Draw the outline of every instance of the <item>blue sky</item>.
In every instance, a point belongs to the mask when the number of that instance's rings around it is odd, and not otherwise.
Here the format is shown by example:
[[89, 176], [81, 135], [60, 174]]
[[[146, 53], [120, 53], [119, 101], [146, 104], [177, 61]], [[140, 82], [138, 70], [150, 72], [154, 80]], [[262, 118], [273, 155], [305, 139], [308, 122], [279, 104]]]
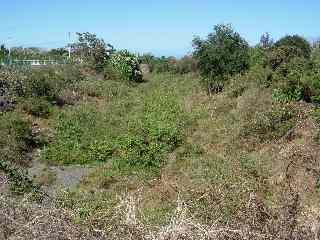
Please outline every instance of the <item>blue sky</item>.
[[10, 47], [19, 45], [44, 47], [48, 48], [64, 46], [67, 42], [67, 33], [72, 32], [72, 38], [75, 38], [74, 32], [93, 32], [118, 49], [126, 48], [135, 52], [151, 52], [157, 55], [167, 55], [182, 56], [192, 50], [191, 41], [196, 34], [204, 38], [212, 29], [215, 24], [224, 23], [231, 23], [236, 30], [252, 44], [258, 43], [261, 33], [269, 31], [275, 40], [286, 34], [298, 33], [308, 38], [320, 37], [320, 0], [270, 0], [266, 1], [248, 0], [210, 0], [118, 0], [112, 1], [100, 0], [1, 0], [0, 9], [0, 42], [6, 42]]

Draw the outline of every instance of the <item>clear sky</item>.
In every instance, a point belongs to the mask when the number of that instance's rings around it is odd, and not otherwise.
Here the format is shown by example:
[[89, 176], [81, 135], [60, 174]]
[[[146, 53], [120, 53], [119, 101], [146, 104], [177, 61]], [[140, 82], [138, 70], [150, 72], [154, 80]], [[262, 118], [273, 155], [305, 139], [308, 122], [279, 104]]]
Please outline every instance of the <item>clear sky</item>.
[[68, 32], [72, 32], [72, 39], [76, 38], [74, 32], [93, 32], [118, 49], [126, 48], [135, 52], [151, 52], [157, 55], [169, 55], [180, 56], [192, 51], [191, 43], [193, 36], [198, 35], [204, 37], [210, 32], [215, 24], [224, 23], [231, 23], [236, 30], [252, 44], [258, 43], [261, 33], [268, 31], [276, 39], [286, 34], [298, 33], [308, 38], [320, 37], [320, 0], [270, 0], [266, 1], [250, 0], [154, 0], [58, 0], [0, 0], [0, 42], [6, 42], [10, 47], [19, 45], [43, 47], [47, 48], [58, 47], [66, 45]]

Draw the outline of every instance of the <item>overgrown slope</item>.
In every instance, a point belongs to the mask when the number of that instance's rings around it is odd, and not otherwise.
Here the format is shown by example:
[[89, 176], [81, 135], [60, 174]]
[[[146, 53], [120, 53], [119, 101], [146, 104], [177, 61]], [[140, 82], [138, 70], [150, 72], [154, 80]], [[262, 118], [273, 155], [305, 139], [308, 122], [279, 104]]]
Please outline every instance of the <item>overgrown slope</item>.
[[[57, 209], [64, 209], [77, 225], [99, 232], [99, 238], [116, 239], [129, 239], [133, 237], [140, 239], [247, 239], [274, 239], [279, 236], [295, 239], [301, 236], [312, 239], [313, 234], [310, 226], [317, 225], [317, 209], [319, 168], [318, 163], [318, 130], [317, 115], [313, 105], [302, 102], [281, 103], [272, 99], [272, 88], [261, 84], [261, 79], [248, 73], [232, 80], [222, 93], [209, 96], [202, 90], [197, 74], [182, 75], [166, 74], [150, 75], [144, 83], [134, 86], [110, 80], [92, 79], [90, 88], [77, 88], [82, 98], [74, 105], [53, 108], [47, 119], [37, 117], [30, 119], [50, 130], [50, 138], [39, 146], [41, 154], [32, 161], [47, 165], [47, 169], [62, 168], [67, 164], [69, 168], [76, 165], [90, 166], [90, 173], [76, 185], [68, 189], [54, 189], [58, 193], [52, 201]], [[5, 113], [2, 118], [11, 116]], [[12, 237], [16, 230], [11, 230]], [[53, 207], [47, 204], [46, 209]]]

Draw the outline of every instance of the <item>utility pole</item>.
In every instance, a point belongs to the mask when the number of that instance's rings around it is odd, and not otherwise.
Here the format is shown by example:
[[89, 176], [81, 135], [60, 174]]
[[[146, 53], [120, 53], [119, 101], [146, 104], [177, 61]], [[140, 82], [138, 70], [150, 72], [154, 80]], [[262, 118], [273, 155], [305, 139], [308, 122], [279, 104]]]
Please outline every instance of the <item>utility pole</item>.
[[69, 56], [69, 61], [71, 58], [71, 32], [68, 32], [68, 38], [69, 46], [68, 50]]
[[[11, 55], [11, 48], [8, 43], [8, 48], [9, 54], [8, 52], [9, 59]], [[8, 41], [12, 39], [12, 37], [8, 37], [7, 40], [7, 44], [8, 42]]]

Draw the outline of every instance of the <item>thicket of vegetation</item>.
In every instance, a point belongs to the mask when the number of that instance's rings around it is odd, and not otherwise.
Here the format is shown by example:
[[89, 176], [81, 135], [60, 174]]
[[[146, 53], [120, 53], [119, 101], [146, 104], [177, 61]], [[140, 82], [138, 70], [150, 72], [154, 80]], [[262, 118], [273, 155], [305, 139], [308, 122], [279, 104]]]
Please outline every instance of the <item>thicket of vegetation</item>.
[[214, 33], [209, 34], [206, 40], [201, 40], [200, 38], [196, 38], [192, 41], [195, 48], [195, 58], [199, 60], [199, 67], [205, 84], [208, 89], [208, 93], [215, 92], [220, 92], [223, 88], [225, 83], [230, 76], [246, 71], [249, 67], [249, 45], [245, 40], [228, 25], [217, 25], [214, 29]]
[[[117, 50], [92, 33], [78, 33], [79, 40], [71, 46], [73, 57], [68, 64], [35, 68], [0, 67], [0, 131], [1, 135], [0, 142], [0, 171], [8, 176], [12, 191], [22, 194], [29, 192], [41, 194], [40, 189], [49, 191], [56, 207], [71, 211], [74, 223], [110, 239], [209, 239], [313, 239], [315, 229], [310, 227], [310, 221], [316, 218], [318, 205], [320, 168], [317, 160], [320, 156], [319, 133], [320, 69], [320, 49], [317, 44], [313, 46], [300, 35], [286, 36], [274, 42], [268, 33], [263, 35], [259, 44], [252, 47], [229, 25], [217, 25], [205, 39], [194, 38], [194, 54], [178, 59], [171, 57], [156, 57], [150, 54], [137, 56], [125, 50]], [[64, 181], [61, 173], [80, 166], [89, 170], [76, 185], [70, 185], [70, 178]], [[34, 175], [41, 175], [42, 181], [24, 171], [35, 165], [47, 166]], [[5, 230], [5, 237], [14, 232]], [[50, 51], [63, 55], [58, 49]]]

